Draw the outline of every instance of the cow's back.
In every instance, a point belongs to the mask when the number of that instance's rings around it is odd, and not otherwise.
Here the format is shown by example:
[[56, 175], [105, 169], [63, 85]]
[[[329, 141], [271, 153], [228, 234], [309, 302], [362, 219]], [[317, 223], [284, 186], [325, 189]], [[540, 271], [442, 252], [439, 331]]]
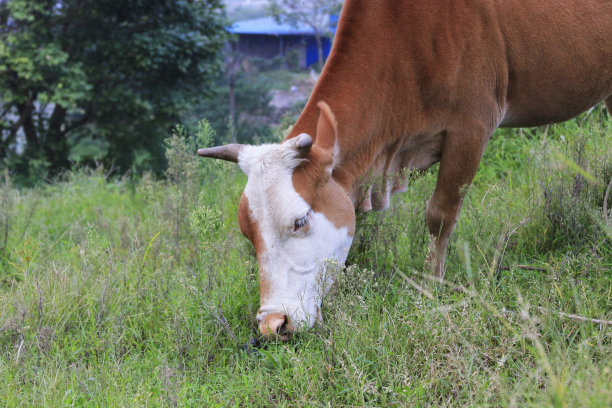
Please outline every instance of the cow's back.
[[[466, 2], [453, 0], [394, 0], [381, 2], [374, 7], [368, 1], [354, 0], [346, 3], [332, 54], [318, 87], [313, 94], [321, 100], [349, 99], [354, 87], [359, 87], [359, 97], [352, 99], [352, 106], [333, 106], [334, 110], [351, 117], [354, 108], [370, 112], [360, 117], [361, 129], [407, 128], [409, 133], [422, 133], [456, 120], [457, 116], [479, 116], [500, 126], [530, 126], [566, 120], [580, 113], [612, 94], [612, 0], [475, 0]], [[316, 109], [311, 106], [310, 119], [314, 121]], [[391, 112], [389, 106], [402, 107]], [[497, 110], [490, 111], [494, 103]]]
[[508, 70], [508, 87], [506, 99], [506, 113], [502, 126], [530, 126], [562, 121], [572, 118], [612, 94], [612, 0], [548, 0], [544, 1], [524, 0], [501, 0], [494, 3], [498, 11], [500, 29], [505, 41]]

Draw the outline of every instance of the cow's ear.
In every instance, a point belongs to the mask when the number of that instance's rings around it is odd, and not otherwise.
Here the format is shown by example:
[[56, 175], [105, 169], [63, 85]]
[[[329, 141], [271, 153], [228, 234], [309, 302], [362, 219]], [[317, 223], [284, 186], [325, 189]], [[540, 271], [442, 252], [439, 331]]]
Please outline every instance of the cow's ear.
[[332, 156], [335, 165], [337, 161], [338, 148], [337, 139], [337, 123], [335, 117], [330, 108], [324, 101], [320, 101], [317, 105], [320, 111], [316, 133], [315, 146], [316, 146]]

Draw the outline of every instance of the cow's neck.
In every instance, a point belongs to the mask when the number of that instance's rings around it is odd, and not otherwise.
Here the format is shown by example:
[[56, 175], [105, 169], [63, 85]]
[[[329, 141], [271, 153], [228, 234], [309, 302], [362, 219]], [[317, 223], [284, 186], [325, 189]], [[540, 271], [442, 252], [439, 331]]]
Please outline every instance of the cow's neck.
[[[319, 114], [317, 104], [320, 100], [328, 103], [338, 124], [338, 165], [334, 168], [333, 177], [347, 192], [352, 199], [355, 207], [364, 210], [385, 208], [388, 204], [389, 194], [404, 189], [404, 183], [397, 179], [401, 168], [408, 167], [397, 155], [407, 135], [417, 133], [413, 126], [416, 122], [408, 119], [418, 116], [405, 105], [399, 112], [389, 105], [391, 100], [397, 100], [397, 87], [390, 89], [385, 88], [385, 84], [394, 83], [383, 78], [376, 81], [377, 72], [360, 72], [353, 62], [350, 66], [338, 58], [331, 58], [328, 62], [305, 108], [287, 138], [294, 137], [301, 133], [307, 133], [316, 137], [316, 131]], [[344, 77], [354, 77], [354, 81], [340, 80]], [[364, 61], [362, 67], [372, 68]]]
[[[438, 160], [441, 138], [435, 135], [440, 131], [437, 124], [428, 122], [423, 105], [417, 70], [424, 68], [415, 66], [412, 58], [402, 56], [417, 54], [419, 50], [409, 50], [401, 35], [389, 35], [390, 27], [380, 31], [380, 21], [386, 18], [375, 13], [364, 13], [359, 1], [345, 4], [332, 51], [319, 80], [305, 108], [288, 137], [293, 137], [301, 133], [315, 135], [319, 111], [317, 103], [322, 100], [329, 105], [337, 121], [339, 156], [339, 164], [334, 168], [333, 177], [351, 196], [356, 207], [366, 210], [373, 208], [384, 208], [388, 203], [389, 193], [405, 189], [405, 177], [400, 174], [404, 168], [425, 169]], [[388, 14], [387, 21], [395, 21], [394, 15], [397, 11], [392, 7], [378, 8], [378, 13]], [[405, 26], [397, 25], [396, 30], [406, 30]]]
[[[316, 105], [321, 100], [329, 104], [338, 124], [337, 144], [338, 148], [338, 162], [333, 172], [333, 177], [347, 192], [352, 199], [356, 208], [369, 209], [373, 206], [368, 202], [363, 204], [363, 200], [369, 201], [371, 194], [367, 189], [372, 185], [381, 184], [384, 195], [388, 195], [386, 185], [389, 181], [380, 179], [388, 177], [389, 171], [393, 165], [394, 157], [401, 144], [400, 140], [405, 136], [404, 130], [400, 133], [391, 129], [402, 129], [402, 126], [397, 126], [388, 115], [382, 112], [381, 101], [373, 101], [374, 95], [367, 96], [364, 87], [354, 84], [352, 89], [342, 89], [342, 80], [334, 84], [334, 80], [324, 73], [321, 78], [308, 103], [289, 136], [293, 137], [301, 133], [315, 134], [320, 111]], [[374, 202], [380, 197], [380, 191], [374, 190]], [[376, 207], [385, 207], [388, 202], [372, 205]], [[376, 91], [383, 92], [378, 86]], [[335, 72], [334, 75], [344, 75]]]

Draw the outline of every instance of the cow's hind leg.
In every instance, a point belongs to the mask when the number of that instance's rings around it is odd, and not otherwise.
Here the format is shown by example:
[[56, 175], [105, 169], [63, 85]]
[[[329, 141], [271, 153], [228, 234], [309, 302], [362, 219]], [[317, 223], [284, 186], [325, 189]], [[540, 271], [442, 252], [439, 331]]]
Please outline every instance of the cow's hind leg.
[[492, 131], [475, 125], [470, 131], [454, 132], [447, 132], [443, 142], [438, 177], [433, 195], [427, 206], [426, 215], [427, 225], [432, 238], [428, 252], [426, 266], [432, 274], [440, 278], [444, 277], [444, 266], [446, 250], [451, 233], [457, 221], [465, 192], [471, 183], [478, 167], [484, 148]]

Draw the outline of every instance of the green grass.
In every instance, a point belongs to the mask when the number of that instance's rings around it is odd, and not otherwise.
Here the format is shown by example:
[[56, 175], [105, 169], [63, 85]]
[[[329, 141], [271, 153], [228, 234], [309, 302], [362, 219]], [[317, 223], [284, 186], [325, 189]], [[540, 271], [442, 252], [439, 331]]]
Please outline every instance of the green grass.
[[324, 302], [324, 325], [284, 343], [267, 343], [258, 350], [242, 346], [258, 334], [254, 317], [258, 306], [257, 268], [252, 248], [237, 230], [236, 209], [245, 178], [231, 164], [200, 161], [190, 155], [190, 144], [177, 137], [169, 143], [169, 182], [145, 176], [141, 180], [107, 179], [102, 170], [71, 172], [52, 184], [20, 190], [3, 181], [0, 196], [0, 402], [8, 407], [73, 406], [288, 406], [421, 406], [610, 407], [612, 403], [612, 326], [574, 320], [558, 312], [612, 321], [612, 231], [603, 222], [603, 195], [612, 174], [612, 125], [601, 107], [576, 120], [547, 128], [497, 131], [490, 142], [450, 244], [445, 284], [433, 283], [420, 272], [428, 242], [423, 213], [435, 181], [436, 168], [414, 181], [408, 192], [396, 196], [388, 212], [360, 214], [358, 233], [346, 267]]

